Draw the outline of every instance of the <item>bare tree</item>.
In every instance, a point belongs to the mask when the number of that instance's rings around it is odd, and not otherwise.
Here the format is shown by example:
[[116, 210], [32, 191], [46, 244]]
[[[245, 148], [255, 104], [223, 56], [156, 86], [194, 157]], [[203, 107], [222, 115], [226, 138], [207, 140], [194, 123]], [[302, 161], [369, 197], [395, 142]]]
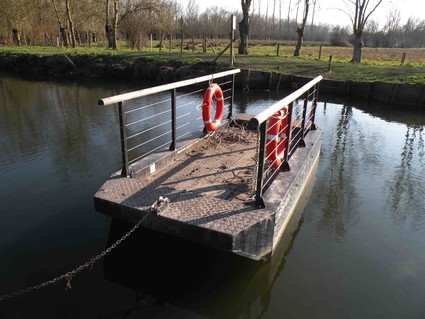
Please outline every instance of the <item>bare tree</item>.
[[312, 29], [314, 26], [314, 20], [316, 11], [317, 1], [318, 0], [312, 0], [312, 4], [313, 8], [312, 12], [311, 25]]
[[383, 28], [383, 31], [389, 33], [393, 33], [400, 29], [401, 27], [401, 11], [396, 9], [392, 9], [388, 14], [386, 18], [386, 23]]
[[68, 39], [68, 32], [66, 26], [67, 25], [64, 25], [61, 19], [56, 1], [57, 0], [52, 0], [53, 5], [57, 20], [59, 25], [59, 29], [62, 40], [65, 47], [68, 47], [69, 44]]
[[185, 29], [190, 35], [194, 35], [198, 31], [197, 25], [199, 14], [199, 5], [194, 1], [196, 0], [189, 0], [185, 9]]
[[72, 19], [71, 11], [70, 6], [70, 0], [66, 0], [65, 2], [66, 4], [66, 14], [68, 21], [69, 25], [70, 35], [72, 47], [75, 47], [76, 45], [76, 39], [75, 34], [74, 23]]
[[31, 19], [29, 14], [34, 8], [34, 2], [27, 0], [23, 0], [19, 2], [11, 0], [7, 0], [3, 1], [0, 1], [0, 19], [6, 26], [8, 35], [11, 31], [12, 38], [14, 43], [19, 46], [26, 43], [25, 34], [25, 30], [30, 30], [31, 26]]
[[340, 10], [346, 13], [349, 17], [351, 21], [353, 29], [353, 37], [352, 41], [353, 49], [353, 53], [351, 62], [361, 63], [362, 54], [362, 49], [364, 45], [362, 37], [366, 24], [368, 20], [371, 15], [378, 7], [384, 0], [344, 0], [347, 10]]
[[113, 44], [112, 48], [115, 49], [119, 48], [118, 47], [117, 43], [118, 29], [119, 10], [119, 0], [114, 0], [114, 13], [112, 30], [113, 38]]
[[249, 13], [252, 0], [241, 0], [243, 19], [239, 22], [240, 42], [239, 48], [237, 53], [246, 55], [248, 54], [247, 45], [247, 41], [249, 33]]
[[113, 48], [114, 43], [113, 36], [113, 29], [110, 23], [110, 19], [109, 16], [110, 10], [109, 6], [110, 0], [105, 0], [105, 14], [106, 12], [105, 19], [105, 31], [108, 43], [108, 47], [111, 48]]
[[303, 40], [305, 29], [306, 24], [309, 10], [309, 1], [311, 0], [305, 0], [304, 3], [304, 8], [303, 17], [301, 25], [297, 28], [297, 42], [294, 54], [294, 56], [299, 56], [303, 42]]

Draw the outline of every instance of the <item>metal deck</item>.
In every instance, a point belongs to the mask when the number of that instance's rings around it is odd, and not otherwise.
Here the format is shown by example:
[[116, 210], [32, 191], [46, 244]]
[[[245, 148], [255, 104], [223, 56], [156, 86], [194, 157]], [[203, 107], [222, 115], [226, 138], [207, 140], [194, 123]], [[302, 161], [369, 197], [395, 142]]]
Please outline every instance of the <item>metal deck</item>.
[[[252, 206], [249, 200], [254, 194], [253, 187], [256, 165], [256, 157], [257, 133], [230, 127], [216, 133], [213, 137], [199, 138], [190, 142], [184, 151], [167, 153], [160, 158], [155, 158], [155, 164], [146, 159], [147, 164], [140, 177], [126, 178], [116, 173], [105, 183], [95, 195], [95, 205], [97, 210], [112, 217], [134, 223], [138, 222], [143, 216], [148, 215], [142, 224], [146, 227], [177, 236], [209, 246], [230, 251], [257, 260], [269, 257], [279, 237], [275, 222], [277, 215], [281, 225], [283, 215], [289, 220], [297, 198], [302, 190], [303, 180], [308, 178], [312, 166], [317, 159], [320, 148], [320, 131], [316, 131], [309, 135], [306, 147], [302, 148], [293, 156], [294, 168], [289, 172], [282, 172], [279, 176], [284, 179], [286, 174], [291, 180], [284, 181], [289, 186], [297, 179], [297, 185], [292, 185], [292, 190], [274, 191], [283, 201], [287, 192], [291, 202], [283, 208], [276, 196], [266, 196], [266, 210]], [[170, 200], [165, 209], [157, 211], [151, 207], [160, 196]], [[276, 181], [275, 188], [281, 181]], [[156, 170], [163, 165], [164, 169]]]

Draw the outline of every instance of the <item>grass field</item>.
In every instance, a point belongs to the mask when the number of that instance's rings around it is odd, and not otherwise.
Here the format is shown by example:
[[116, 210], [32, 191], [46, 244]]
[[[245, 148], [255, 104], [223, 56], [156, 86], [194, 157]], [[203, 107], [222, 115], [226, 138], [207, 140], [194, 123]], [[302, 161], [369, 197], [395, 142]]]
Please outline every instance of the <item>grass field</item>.
[[[277, 56], [278, 45], [276, 41], [251, 41], [248, 49], [249, 55], [238, 55], [235, 47], [235, 67], [294, 75], [313, 76], [322, 75], [326, 78], [364, 82], [381, 82], [394, 83], [425, 84], [425, 49], [371, 48], [364, 48], [362, 64], [355, 64], [350, 62], [352, 51], [351, 47], [338, 47], [322, 46], [321, 56], [319, 60], [320, 46], [308, 44], [303, 46], [300, 57], [293, 57], [293, 52], [295, 47], [293, 43], [279, 44], [279, 56]], [[59, 48], [53, 47], [0, 47], [0, 57], [4, 54], [29, 54], [44, 55], [65, 54], [70, 56], [81, 55], [93, 56], [98, 55], [109, 55], [114, 56], [119, 60], [127, 62], [138, 58], [142, 58], [164, 63], [171, 60], [176, 60], [190, 64], [214, 60], [227, 44], [226, 40], [210, 40], [215, 51], [215, 54], [209, 46], [206, 53], [202, 53], [202, 40], [195, 40], [195, 50], [188, 50], [184, 48], [181, 53], [180, 39], [170, 42], [166, 40], [161, 51], [158, 47], [158, 42], [152, 42], [152, 49], [149, 43], [145, 43], [141, 50], [133, 50], [126, 48], [115, 50], [98, 47]], [[230, 65], [229, 49], [216, 62], [222, 65]], [[332, 55], [331, 73], [329, 71], [329, 56]], [[188, 46], [192, 41], [184, 41], [184, 47]], [[403, 54], [406, 60], [402, 63]]]

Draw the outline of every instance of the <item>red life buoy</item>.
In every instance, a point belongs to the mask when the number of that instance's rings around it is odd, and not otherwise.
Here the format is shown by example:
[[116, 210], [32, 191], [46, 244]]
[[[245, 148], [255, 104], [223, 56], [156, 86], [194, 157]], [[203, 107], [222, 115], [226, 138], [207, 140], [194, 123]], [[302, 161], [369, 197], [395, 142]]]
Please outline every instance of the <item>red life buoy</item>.
[[284, 159], [286, 142], [288, 129], [288, 108], [284, 107], [283, 109], [279, 111], [269, 119], [267, 132], [266, 149], [266, 157], [270, 164], [274, 168], [278, 168], [281, 164]]
[[[221, 123], [224, 111], [224, 102], [223, 93], [220, 87], [216, 83], [212, 83], [206, 91], [203, 98], [202, 115], [204, 123], [205, 129], [209, 131], [213, 131], [217, 130]], [[214, 121], [211, 120], [211, 112], [210, 112], [213, 96], [215, 97], [216, 103], [216, 110], [215, 114]]]

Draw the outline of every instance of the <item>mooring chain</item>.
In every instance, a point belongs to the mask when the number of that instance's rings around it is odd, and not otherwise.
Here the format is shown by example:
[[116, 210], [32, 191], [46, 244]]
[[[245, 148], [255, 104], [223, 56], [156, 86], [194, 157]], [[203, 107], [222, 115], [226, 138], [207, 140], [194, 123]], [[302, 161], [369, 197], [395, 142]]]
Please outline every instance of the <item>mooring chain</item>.
[[4, 300], [11, 299], [30, 292], [52, 285], [54, 285], [63, 280], [66, 280], [66, 284], [65, 289], [68, 290], [72, 288], [71, 282], [74, 276], [86, 269], [90, 267], [90, 271], [94, 264], [99, 260], [109, 253], [119, 245], [131, 235], [135, 230], [141, 226], [148, 216], [148, 214], [142, 218], [125, 234], [113, 244], [99, 254], [93, 257], [85, 263], [66, 273], [62, 275], [50, 280], [40, 284], [15, 292], [6, 295], [0, 296], [0, 302]]

